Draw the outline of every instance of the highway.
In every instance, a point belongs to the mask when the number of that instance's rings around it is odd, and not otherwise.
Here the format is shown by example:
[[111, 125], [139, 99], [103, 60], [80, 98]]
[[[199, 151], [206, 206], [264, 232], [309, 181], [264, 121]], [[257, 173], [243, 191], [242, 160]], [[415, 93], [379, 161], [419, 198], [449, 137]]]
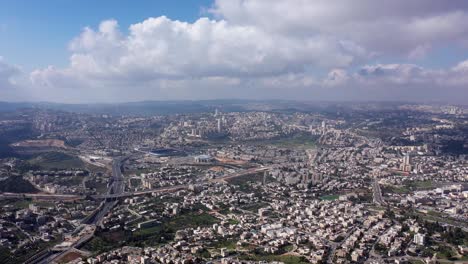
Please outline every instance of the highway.
[[[123, 192], [101, 195], [91, 196], [95, 199], [102, 199], [130, 197], [149, 194], [154, 193], [171, 192], [180, 190], [185, 189], [189, 187], [189, 185], [175, 185], [173, 186], [156, 188], [154, 189], [140, 191], [134, 192], [126, 192], [128, 193]], [[234, 178], [253, 174], [266, 171], [271, 168], [267, 167], [262, 167], [260, 168], [255, 168], [242, 171], [230, 174], [220, 177], [208, 180], [207, 182], [220, 182], [228, 180]]]
[[46, 200], [72, 200], [83, 199], [84, 197], [85, 196], [73, 195], [52, 194], [46, 194], [26, 193], [0, 193], [0, 198], [8, 199], [9, 198], [20, 198], [18, 199], [24, 198], [28, 198]]
[[[120, 157], [114, 159], [112, 165], [112, 177], [107, 191], [107, 195], [118, 195], [124, 192], [125, 186], [121, 169], [122, 162], [126, 159], [124, 158]], [[89, 240], [94, 236], [94, 232], [81, 234], [76, 240], [68, 249], [58, 254], [52, 254], [52, 252], [39, 258], [35, 259], [28, 263], [53, 263], [60, 259]], [[85, 219], [82, 224], [95, 227], [102, 224], [103, 218], [117, 205], [118, 201], [113, 199], [105, 199], [91, 217]], [[39, 253], [43, 255], [43, 252]]]
[[[106, 195], [102, 196], [96, 196], [94, 197], [104, 199], [98, 209], [94, 212], [92, 216], [84, 219], [82, 223], [83, 225], [95, 227], [101, 225], [104, 217], [116, 206], [118, 202], [117, 198], [161, 192], [171, 192], [188, 188], [188, 185], [180, 185], [168, 187], [164, 187], [156, 189], [137, 192], [124, 193], [125, 184], [121, 169], [122, 162], [126, 159], [123, 158], [117, 158], [113, 160], [112, 169], [112, 177]], [[94, 232], [92, 233], [86, 233], [81, 235], [68, 249], [58, 253], [51, 251], [43, 251], [35, 255], [29, 263], [38, 263], [43, 264], [50, 263], [54, 263], [64, 257], [64, 256], [88, 241], [94, 236]], [[260, 167], [230, 174], [217, 178], [208, 180], [208, 182], [218, 182], [265, 171], [269, 169], [268, 167]], [[47, 195], [50, 197], [61, 197], [59, 196]]]
[[373, 202], [379, 205], [385, 205], [385, 201], [383, 199], [381, 190], [380, 185], [377, 178], [375, 178], [372, 185], [373, 187]]
[[[169, 192], [178, 190], [188, 188], [188, 185], [178, 185], [167, 187], [162, 187], [153, 189], [134, 192], [124, 192], [124, 187], [125, 187], [120, 169], [119, 161], [115, 160], [112, 167], [112, 175], [111, 184], [105, 194], [91, 196], [92, 198], [97, 200], [104, 199], [110, 199], [137, 196], [161, 192]], [[49, 194], [16, 193], [1, 193], [0, 198], [32, 198], [52, 200], [72, 200], [85, 199], [85, 196], [73, 195]], [[208, 180], [207, 182], [220, 182], [234, 178], [262, 172], [271, 169], [268, 167], [262, 167], [245, 170], [220, 177]], [[102, 219], [113, 206], [111, 206], [112, 200], [103, 205], [108, 208], [102, 208], [99, 219]], [[92, 222], [88, 223], [92, 225]]]
[[107, 194], [103, 197], [101, 197], [105, 199], [101, 204], [97, 211], [96, 211], [92, 217], [86, 219], [83, 223], [86, 224], [96, 225], [100, 225], [102, 220], [109, 212], [113, 208], [117, 205], [118, 201], [110, 199], [108, 198], [114, 198], [111, 196], [119, 197], [124, 191], [125, 185], [123, 176], [121, 170], [122, 161], [125, 159], [121, 158], [117, 158], [113, 160], [112, 167], [112, 175], [111, 182], [108, 188]]

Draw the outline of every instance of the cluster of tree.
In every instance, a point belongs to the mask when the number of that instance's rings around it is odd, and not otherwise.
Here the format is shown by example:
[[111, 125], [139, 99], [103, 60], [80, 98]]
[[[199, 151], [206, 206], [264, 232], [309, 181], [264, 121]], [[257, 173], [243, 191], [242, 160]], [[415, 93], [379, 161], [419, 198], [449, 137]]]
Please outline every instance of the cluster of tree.
[[38, 191], [32, 184], [25, 180], [20, 176], [10, 176], [12, 177], [8, 177], [0, 182], [0, 191], [2, 192], [23, 193], [37, 193]]
[[442, 225], [438, 222], [433, 222], [425, 221], [424, 226], [427, 230], [427, 232], [429, 236], [435, 233], [435, 232], [440, 233], [443, 240], [451, 244], [456, 245], [463, 245], [468, 239], [468, 233], [463, 230], [462, 228], [458, 227], [444, 226]]

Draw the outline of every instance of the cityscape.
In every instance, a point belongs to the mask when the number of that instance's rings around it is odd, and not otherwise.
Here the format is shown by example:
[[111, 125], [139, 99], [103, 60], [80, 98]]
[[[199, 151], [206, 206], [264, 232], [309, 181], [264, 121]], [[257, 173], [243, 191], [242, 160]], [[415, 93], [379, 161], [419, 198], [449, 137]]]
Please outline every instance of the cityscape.
[[468, 26], [468, 0], [194, 0], [96, 0], [0, 0], [0, 264], [340, 264], [468, 264]]
[[181, 114], [153, 115], [123, 115], [78, 113], [44, 108], [19, 109], [1, 114], [1, 136], [12, 141], [1, 147], [9, 150], [1, 160], [1, 246], [5, 263], [21, 262], [32, 263], [386, 263], [412, 263], [465, 262], [468, 256], [468, 224], [467, 107], [409, 104], [321, 104], [318, 110], [307, 111], [307, 103], [298, 111], [290, 111], [295, 102], [244, 102], [245, 111], [227, 112], [222, 105], [206, 105], [213, 111]]

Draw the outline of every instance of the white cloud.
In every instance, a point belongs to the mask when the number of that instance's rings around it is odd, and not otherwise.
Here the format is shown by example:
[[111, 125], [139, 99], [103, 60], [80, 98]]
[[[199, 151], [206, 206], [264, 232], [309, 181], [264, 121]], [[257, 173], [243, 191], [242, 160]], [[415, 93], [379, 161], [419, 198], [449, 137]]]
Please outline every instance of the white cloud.
[[343, 69], [334, 69], [330, 71], [327, 76], [323, 81], [323, 85], [327, 86], [331, 86], [331, 87], [345, 84], [349, 79], [348, 73]]
[[466, 103], [465, 99], [468, 94], [468, 89], [466, 88], [468, 84], [468, 61], [464, 61], [452, 68], [435, 70], [426, 68], [412, 64], [385, 64], [365, 65], [355, 72], [350, 72], [342, 70], [334, 70], [330, 72], [327, 78], [322, 81], [324, 86], [330, 87], [331, 90], [340, 91], [349, 91], [351, 97], [356, 96], [364, 100], [374, 99], [379, 100], [407, 100], [419, 101], [423, 100], [436, 101], [448, 101], [460, 103]]
[[[63, 68], [50, 67], [35, 70], [30, 74], [31, 86], [36, 91], [48, 91], [46, 100], [65, 101], [118, 101], [152, 99], [248, 98], [341, 99], [384, 99], [388, 96], [397, 98], [408, 96], [417, 97], [423, 89], [431, 91], [423, 95], [439, 96], [436, 90], [447, 89], [454, 93], [467, 95], [466, 62], [449, 69], [432, 70], [413, 64], [385, 64], [367, 65], [369, 61], [383, 55], [390, 58], [414, 60], [431, 57], [431, 52], [441, 45], [454, 43], [462, 45], [468, 43], [468, 28], [461, 26], [468, 23], [468, 1], [415, 0], [411, 1], [396, 0], [383, 2], [372, 0], [340, 1], [313, 0], [217, 0], [210, 11], [217, 19], [201, 18], [192, 23], [174, 20], [163, 16], [144, 20], [129, 26], [128, 31], [121, 31], [116, 20], [105, 20], [95, 29], [88, 27], [70, 42], [70, 64]], [[361, 68], [356, 73], [349, 69]]]
[[410, 59], [421, 59], [427, 56], [427, 55], [430, 51], [432, 47], [428, 44], [423, 44], [418, 46], [409, 52], [408, 57]]
[[9, 64], [0, 56], [0, 89], [9, 89], [15, 86], [16, 82], [13, 78], [21, 73], [21, 72], [20, 68], [16, 66]]
[[[135, 86], [146, 87], [148, 93], [161, 92], [160, 85], [174, 84], [177, 79], [196, 89], [190, 82], [197, 84], [215, 80], [221, 85], [220, 80], [227, 82], [237, 79], [249, 80], [258, 79], [259, 83], [272, 84], [284, 83], [290, 77], [320, 69], [329, 69], [337, 67], [346, 67], [366, 56], [365, 50], [350, 41], [343, 41], [319, 35], [304, 37], [294, 37], [268, 33], [258, 27], [246, 25], [235, 25], [223, 20], [218, 21], [202, 18], [192, 23], [171, 20], [165, 17], [148, 18], [142, 22], [130, 26], [128, 35], [124, 35], [120, 30], [115, 20], [102, 21], [97, 31], [86, 27], [81, 34], [72, 41], [69, 46], [72, 53], [69, 67], [62, 69], [50, 67], [33, 71], [30, 76], [32, 83], [36, 86], [42, 86], [49, 89], [70, 89], [81, 87], [92, 87], [100, 89], [111, 86], [122, 89]], [[308, 77], [297, 81], [305, 85], [311, 84]]]
[[29, 86], [24, 86], [29, 84], [25, 75], [21, 68], [15, 65], [9, 63], [0, 56], [0, 101], [15, 101], [28, 100], [32, 98], [31, 90]]
[[[148, 81], [161, 78], [174, 79], [213, 77], [241, 77], [264, 76], [302, 72], [311, 67], [325, 68], [350, 65], [356, 56], [364, 53], [358, 46], [319, 36], [312, 36], [305, 38], [294, 38], [273, 34], [269, 34], [256, 27], [232, 25], [226, 21], [217, 21], [201, 18], [192, 24], [173, 20], [163, 17], [149, 19], [130, 26], [129, 35], [124, 37], [118, 29], [117, 22], [112, 20], [102, 22], [97, 32], [87, 27], [69, 46], [73, 52], [68, 70], [78, 77], [97, 79], [115, 79], [127, 81]], [[51, 68], [42, 74], [39, 70], [35, 74], [34, 78], [46, 77]]]
[[454, 67], [453, 68], [452, 70], [456, 72], [464, 73], [468, 73], [468, 60], [464, 60], [466, 61], [463, 61], [459, 63]]
[[216, 0], [211, 12], [219, 17], [237, 24], [255, 25], [270, 32], [306, 36], [316, 34], [332, 35], [339, 38], [353, 41], [371, 51], [382, 53], [407, 54], [421, 45], [436, 45], [442, 43], [453, 42], [463, 44], [468, 40], [468, 28], [461, 25], [468, 24], [468, 2], [461, 0], [446, 1], [432, 0], [414, 0], [410, 1], [400, 0], [384, 1], [366, 0], [344, 1], [314, 0], [291, 0], [287, 1], [275, 0]]

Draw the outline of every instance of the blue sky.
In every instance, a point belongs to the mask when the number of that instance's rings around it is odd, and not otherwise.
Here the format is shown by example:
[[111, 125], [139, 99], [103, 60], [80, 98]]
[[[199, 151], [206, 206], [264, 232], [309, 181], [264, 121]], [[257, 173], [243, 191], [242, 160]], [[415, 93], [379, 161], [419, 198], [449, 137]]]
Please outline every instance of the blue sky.
[[123, 31], [130, 25], [150, 17], [167, 16], [173, 19], [192, 22], [200, 17], [210, 15], [203, 11], [211, 6], [212, 1], [204, 0], [173, 0], [169, 1], [151, 0], [77, 0], [0, 0], [0, 55], [12, 63], [20, 65], [27, 70], [50, 65], [65, 66], [68, 62], [69, 52], [67, 47], [69, 42], [86, 26], [95, 27], [102, 21], [108, 19], [116, 19]]
[[468, 1], [462, 0], [395, 0], [383, 2], [372, 0], [335, 1], [323, 0], [306, 1], [302, 0], [170, 0], [137, 0], [0, 0], [0, 100], [74, 102], [118, 102], [122, 101], [237, 98], [254, 99], [349, 100], [393, 100], [466, 102], [468, 95], [468, 26]]

